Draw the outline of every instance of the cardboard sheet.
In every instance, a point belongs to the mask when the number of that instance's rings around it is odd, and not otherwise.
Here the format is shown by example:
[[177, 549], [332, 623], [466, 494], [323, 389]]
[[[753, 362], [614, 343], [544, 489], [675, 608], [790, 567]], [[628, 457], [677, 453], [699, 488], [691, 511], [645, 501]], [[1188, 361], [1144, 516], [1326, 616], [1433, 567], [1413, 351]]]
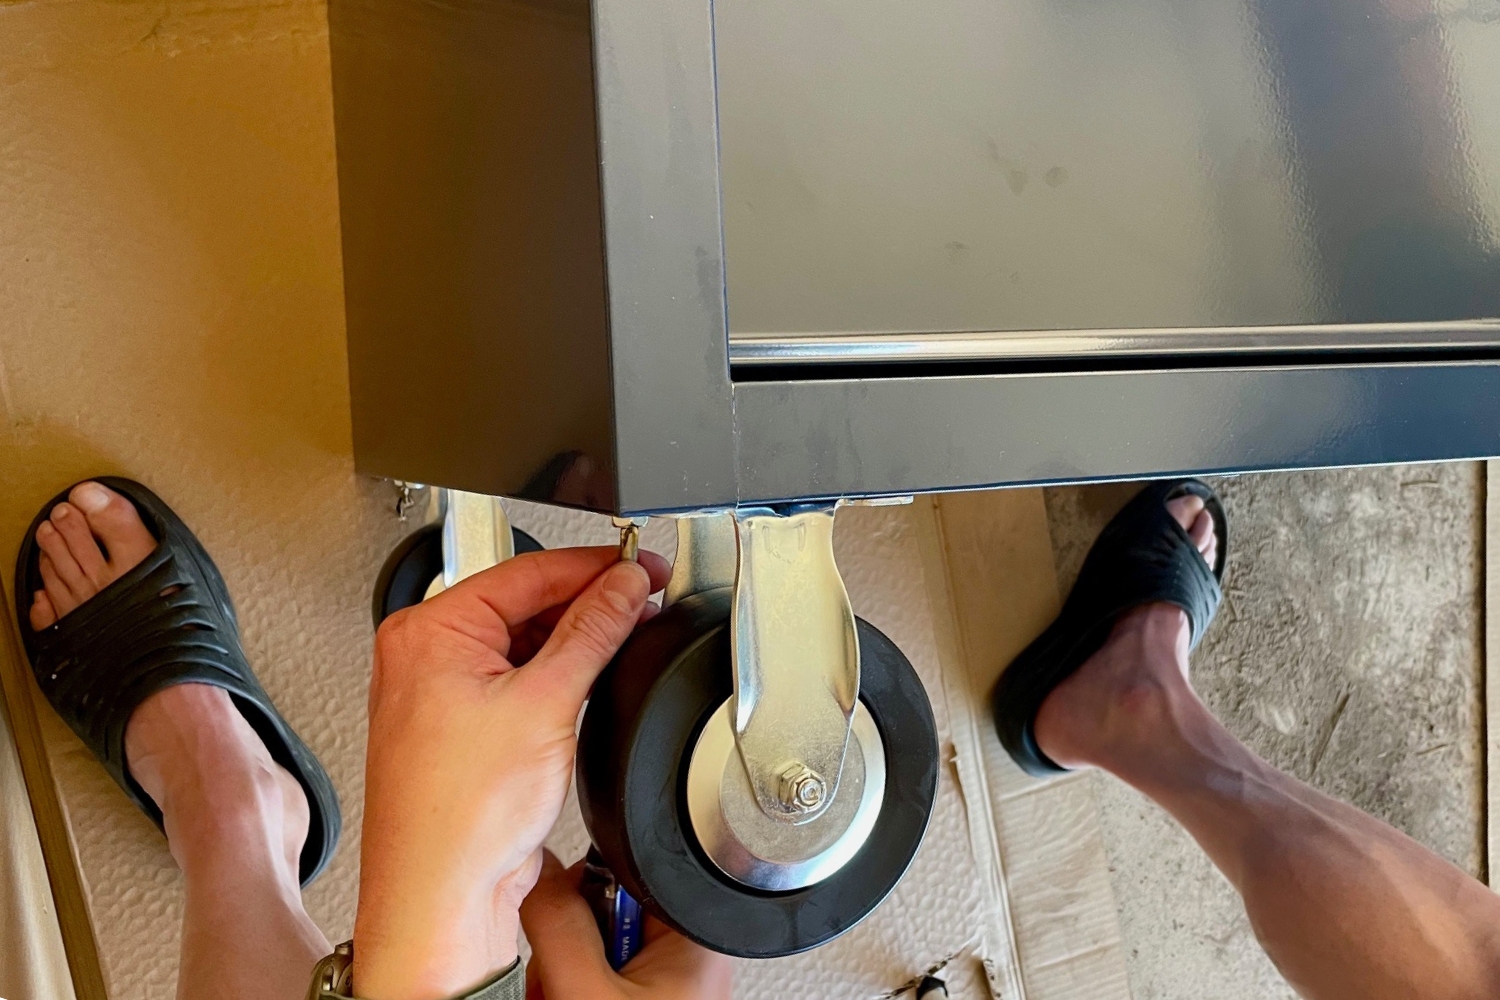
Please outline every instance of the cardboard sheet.
[[969, 714], [971, 742], [958, 750], [978, 759], [968, 771], [965, 790], [973, 816], [983, 811], [984, 823], [972, 823], [976, 854], [994, 853], [993, 868], [1000, 873], [1005, 925], [1015, 945], [1024, 995], [1030, 1000], [1106, 1000], [1131, 996], [1093, 785], [1085, 773], [1042, 781], [1025, 775], [1009, 760], [990, 723], [988, 695], [1004, 666], [1052, 620], [1060, 605], [1044, 501], [1040, 489], [961, 494], [918, 501], [931, 511], [924, 523], [931, 605], [949, 636], [941, 645], [951, 664], [944, 679], [951, 711]]

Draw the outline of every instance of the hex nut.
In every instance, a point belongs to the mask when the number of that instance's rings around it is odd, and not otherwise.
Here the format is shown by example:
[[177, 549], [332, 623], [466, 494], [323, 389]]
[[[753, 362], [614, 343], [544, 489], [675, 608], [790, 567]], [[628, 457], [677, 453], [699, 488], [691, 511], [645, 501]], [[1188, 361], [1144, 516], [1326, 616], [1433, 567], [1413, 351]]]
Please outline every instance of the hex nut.
[[823, 806], [826, 795], [826, 783], [821, 775], [799, 762], [794, 762], [781, 771], [779, 792], [782, 803], [790, 810], [799, 813], [811, 812]]

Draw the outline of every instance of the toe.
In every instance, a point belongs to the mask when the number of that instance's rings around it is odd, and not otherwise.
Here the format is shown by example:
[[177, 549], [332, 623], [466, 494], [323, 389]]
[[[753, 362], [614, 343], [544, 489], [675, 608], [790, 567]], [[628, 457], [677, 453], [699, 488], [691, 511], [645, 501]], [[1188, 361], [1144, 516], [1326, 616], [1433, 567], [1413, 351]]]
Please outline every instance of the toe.
[[47, 628], [56, 623], [58, 616], [52, 604], [45, 591], [36, 591], [29, 614], [29, 619], [33, 631], [39, 631]]
[[50, 517], [52, 525], [62, 537], [72, 558], [97, 591], [107, 583], [107, 566], [103, 555], [81, 510], [65, 501], [54, 508]]
[[1169, 500], [1166, 505], [1168, 510], [1178, 522], [1184, 530], [1190, 530], [1198, 515], [1204, 511], [1205, 505], [1203, 499], [1197, 495], [1189, 494]]
[[1189, 536], [1206, 561], [1211, 567], [1216, 564], [1217, 556], [1217, 540], [1214, 521], [1211, 515], [1205, 510], [1198, 515], [1189, 531]]
[[[36, 539], [42, 553], [43, 574], [47, 592], [60, 613], [66, 614], [62, 607], [65, 599], [75, 606], [93, 595], [97, 590], [72, 555], [63, 536], [49, 520], [42, 523], [37, 530]], [[51, 580], [46, 574], [50, 568]]]
[[67, 614], [81, 603], [80, 599], [76, 598], [60, 577], [53, 561], [46, 551], [42, 551], [38, 561], [39, 571], [43, 581], [46, 595], [55, 613], [59, 617]]
[[1202, 511], [1197, 516], [1188, 530], [1189, 536], [1200, 552], [1206, 554], [1214, 539], [1214, 534], [1212, 517], [1206, 511]]
[[92, 532], [102, 544], [113, 576], [118, 577], [142, 561], [156, 546], [156, 541], [141, 520], [133, 504], [123, 496], [96, 482], [84, 482], [75, 487], [69, 497], [71, 503], [83, 511]]
[[1204, 499], [1192, 494], [1173, 499], [1167, 503], [1168, 510], [1188, 534], [1194, 545], [1210, 566], [1214, 566], [1217, 558], [1217, 541], [1213, 516], [1207, 511]]

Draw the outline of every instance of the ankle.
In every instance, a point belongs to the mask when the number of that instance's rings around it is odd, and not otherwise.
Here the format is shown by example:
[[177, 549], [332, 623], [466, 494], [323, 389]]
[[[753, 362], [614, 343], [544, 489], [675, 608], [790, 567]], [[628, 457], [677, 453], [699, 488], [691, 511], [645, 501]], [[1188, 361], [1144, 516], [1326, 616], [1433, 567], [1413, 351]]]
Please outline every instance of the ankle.
[[1068, 679], [1059, 684], [1043, 704], [1036, 719], [1035, 732], [1042, 749], [1056, 762], [1067, 767], [1093, 766], [1113, 771], [1125, 761], [1133, 760], [1163, 736], [1163, 730], [1194, 707], [1201, 708], [1187, 681], [1186, 617], [1179, 609], [1166, 605], [1149, 605], [1127, 612], [1119, 618], [1103, 646]]
[[308, 806], [300, 784], [276, 763], [224, 690], [199, 684], [183, 684], [157, 693], [136, 708], [126, 732], [127, 759], [133, 776], [161, 810], [171, 852], [185, 872], [212, 871], [228, 866], [263, 872], [269, 868], [297, 885], [297, 858], [308, 828]]
[[160, 803], [169, 851], [186, 874], [234, 869], [259, 872], [271, 871], [297, 888], [297, 858], [309, 827], [305, 800], [295, 780], [274, 765], [266, 768], [256, 765], [233, 774], [221, 774], [206, 783], [182, 783], [168, 791]]

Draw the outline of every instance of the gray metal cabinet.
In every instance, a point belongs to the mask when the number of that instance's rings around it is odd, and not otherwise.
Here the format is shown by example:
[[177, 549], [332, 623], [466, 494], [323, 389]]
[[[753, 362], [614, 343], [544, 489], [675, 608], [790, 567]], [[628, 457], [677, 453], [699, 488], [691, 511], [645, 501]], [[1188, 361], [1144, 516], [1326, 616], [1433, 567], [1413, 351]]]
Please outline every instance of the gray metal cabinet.
[[351, 0], [331, 0], [330, 16], [356, 454], [363, 472], [627, 514], [1058, 481], [1485, 456], [1500, 453], [1500, 8], [1495, 0], [1442, 0], [1396, 5], [1369, 0], [1120, 0]]

